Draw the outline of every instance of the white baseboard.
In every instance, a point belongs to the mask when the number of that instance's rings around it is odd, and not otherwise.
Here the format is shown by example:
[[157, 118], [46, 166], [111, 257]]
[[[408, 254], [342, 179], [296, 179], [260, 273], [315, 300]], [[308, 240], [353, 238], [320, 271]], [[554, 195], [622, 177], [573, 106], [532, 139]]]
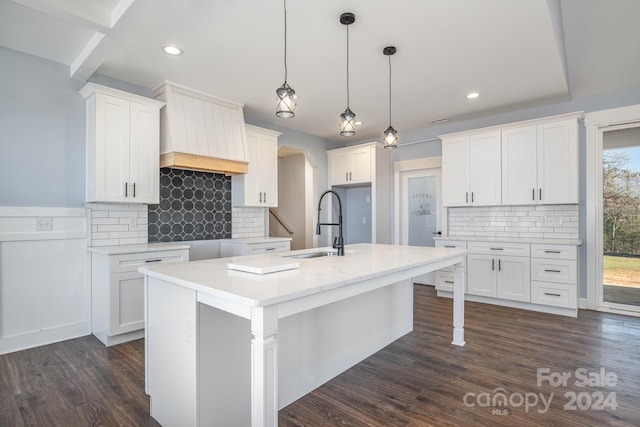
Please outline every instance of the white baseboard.
[[50, 329], [21, 334], [0, 339], [0, 355], [62, 341], [85, 336], [90, 334], [90, 325], [85, 322], [69, 325]]
[[587, 299], [585, 298], [579, 298], [578, 303], [578, 308], [581, 309], [587, 309]]

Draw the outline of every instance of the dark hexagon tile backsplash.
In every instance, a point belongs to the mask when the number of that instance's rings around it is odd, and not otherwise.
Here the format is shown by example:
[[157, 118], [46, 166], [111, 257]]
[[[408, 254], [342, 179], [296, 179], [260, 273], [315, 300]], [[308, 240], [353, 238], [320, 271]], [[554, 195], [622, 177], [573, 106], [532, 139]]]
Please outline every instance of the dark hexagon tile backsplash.
[[232, 232], [231, 178], [222, 174], [209, 173], [167, 168], [160, 168], [160, 196], [158, 205], [149, 205], [148, 216], [148, 242], [158, 242], [220, 239], [231, 238]]

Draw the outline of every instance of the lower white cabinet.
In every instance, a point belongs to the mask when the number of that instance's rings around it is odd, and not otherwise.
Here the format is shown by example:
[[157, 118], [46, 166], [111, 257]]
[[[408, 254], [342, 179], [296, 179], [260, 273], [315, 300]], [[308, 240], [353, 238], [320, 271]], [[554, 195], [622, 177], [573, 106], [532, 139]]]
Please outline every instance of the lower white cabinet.
[[220, 243], [220, 257], [242, 256], [262, 253], [290, 251], [291, 238], [270, 238], [264, 237], [262, 238], [249, 238], [222, 240]]
[[476, 295], [528, 302], [530, 301], [530, 273], [529, 258], [514, 256], [498, 256], [483, 254], [468, 253], [467, 257], [468, 279], [467, 293]]
[[[437, 291], [453, 292], [454, 276], [454, 267], [447, 267], [447, 268], [435, 271], [435, 286]], [[467, 249], [467, 242], [458, 240], [435, 240], [435, 247], [440, 247], [464, 249]], [[465, 271], [465, 284], [464, 288], [466, 293], [466, 268]]]
[[176, 262], [189, 261], [189, 248], [171, 250], [147, 251], [128, 253], [109, 253], [110, 249], [104, 249], [92, 248], [91, 264], [92, 274], [92, 334], [107, 346], [117, 344], [139, 338], [144, 337], [144, 275], [138, 272], [138, 268], [153, 263]]
[[[536, 243], [473, 241], [451, 239], [436, 240], [436, 246], [464, 248], [468, 250], [466, 261], [465, 275], [466, 293], [472, 300], [560, 314], [576, 315], [578, 302], [577, 289], [578, 278], [577, 245], [550, 243], [546, 244]], [[436, 288], [438, 295], [449, 296], [453, 289], [453, 272], [447, 268], [436, 272]]]

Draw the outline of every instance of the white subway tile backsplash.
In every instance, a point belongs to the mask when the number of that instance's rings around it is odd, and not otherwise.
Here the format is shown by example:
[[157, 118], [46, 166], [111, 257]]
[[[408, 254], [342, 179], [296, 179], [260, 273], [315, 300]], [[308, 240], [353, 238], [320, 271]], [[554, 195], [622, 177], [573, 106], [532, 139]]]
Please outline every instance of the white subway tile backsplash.
[[261, 237], [265, 236], [265, 223], [264, 219], [265, 215], [265, 208], [235, 207], [232, 210], [232, 238]]
[[448, 234], [454, 236], [514, 237], [531, 238], [579, 238], [579, 214], [577, 205], [544, 205], [542, 206], [509, 206], [487, 207], [478, 208], [474, 207], [448, 208]]
[[148, 205], [122, 204], [90, 203], [87, 204], [89, 219], [91, 226], [90, 246], [103, 246], [147, 243], [148, 239], [147, 218]]

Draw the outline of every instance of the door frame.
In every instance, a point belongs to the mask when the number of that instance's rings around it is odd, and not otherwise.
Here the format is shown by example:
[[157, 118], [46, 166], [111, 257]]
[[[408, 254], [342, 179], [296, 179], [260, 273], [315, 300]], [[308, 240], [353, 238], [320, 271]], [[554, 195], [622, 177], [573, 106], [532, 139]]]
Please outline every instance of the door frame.
[[602, 209], [603, 205], [602, 182], [603, 176], [602, 165], [604, 132], [627, 125], [632, 128], [634, 123], [640, 128], [640, 105], [604, 110], [585, 114], [586, 142], [586, 220], [586, 259], [587, 309], [630, 315], [640, 316], [640, 312], [624, 309], [623, 305], [603, 302], [603, 214]]
[[[394, 204], [393, 221], [394, 225], [393, 236], [393, 241], [395, 245], [400, 245], [401, 239], [401, 231], [400, 227], [401, 215], [401, 202], [400, 198], [401, 180], [401, 173], [427, 169], [434, 169], [442, 167], [442, 156], [431, 157], [394, 162]], [[447, 225], [446, 208], [442, 207], [439, 213], [441, 220], [441, 226], [443, 230], [447, 230]], [[442, 194], [442, 180], [440, 180], [441, 186], [438, 190]]]

